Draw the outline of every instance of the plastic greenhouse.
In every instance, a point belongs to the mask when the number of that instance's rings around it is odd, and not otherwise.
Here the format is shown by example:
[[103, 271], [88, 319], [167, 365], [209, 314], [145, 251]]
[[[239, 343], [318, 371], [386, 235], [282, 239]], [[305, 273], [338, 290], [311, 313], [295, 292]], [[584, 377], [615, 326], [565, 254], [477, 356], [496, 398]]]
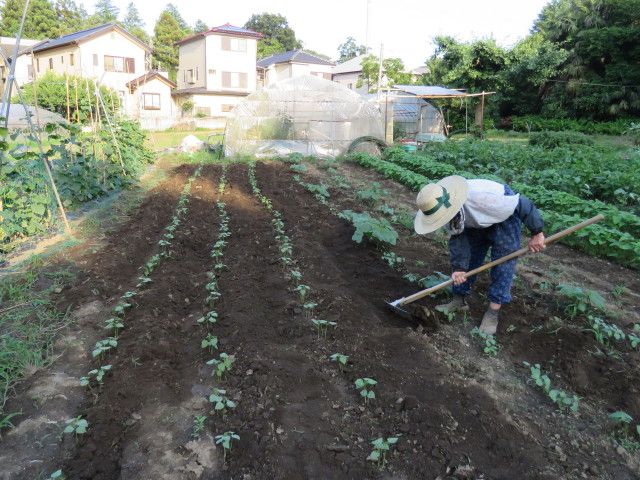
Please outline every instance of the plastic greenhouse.
[[266, 157], [297, 152], [305, 155], [336, 156], [347, 151], [352, 144], [363, 137], [371, 137], [383, 143], [384, 139], [383, 116], [378, 107], [356, 93], [337, 83], [313, 76], [302, 76], [281, 81], [249, 96], [237, 105], [227, 124], [225, 135], [225, 155], [245, 154]]

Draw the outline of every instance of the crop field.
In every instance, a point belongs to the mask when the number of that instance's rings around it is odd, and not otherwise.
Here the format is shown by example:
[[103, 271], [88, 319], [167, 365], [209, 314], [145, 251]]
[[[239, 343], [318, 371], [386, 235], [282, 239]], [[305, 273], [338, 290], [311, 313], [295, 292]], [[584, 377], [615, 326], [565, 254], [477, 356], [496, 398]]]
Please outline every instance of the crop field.
[[[124, 220], [106, 230], [101, 239], [77, 243], [48, 264], [48, 270], [73, 272], [59, 288], [54, 309], [65, 313], [67, 328], [52, 347], [60, 355], [50, 367], [38, 369], [15, 386], [4, 407], [4, 429], [0, 431], [0, 477], [15, 479], [449, 479], [636, 479], [640, 474], [640, 277], [639, 212], [638, 170], [613, 150], [608, 165], [617, 157], [616, 177], [606, 177], [606, 168], [587, 170], [577, 154], [560, 161], [561, 148], [531, 161], [529, 146], [516, 155], [512, 144], [497, 152], [478, 142], [451, 142], [413, 155], [391, 148], [382, 159], [360, 154], [337, 160], [291, 157], [258, 162], [254, 160], [193, 163], [175, 167]], [[468, 316], [432, 312], [447, 293], [421, 301], [431, 314], [419, 322], [405, 321], [386, 309], [385, 303], [441, 281], [449, 272], [446, 240], [443, 235], [417, 236], [412, 231], [414, 191], [424, 182], [452, 173], [506, 179], [541, 206], [551, 232], [601, 212], [607, 221], [543, 253], [520, 261], [513, 303], [506, 307], [496, 336], [483, 336], [476, 328], [485, 306], [486, 275], [481, 277]], [[525, 187], [533, 177], [539, 189]], [[580, 146], [585, 156], [596, 147]]]

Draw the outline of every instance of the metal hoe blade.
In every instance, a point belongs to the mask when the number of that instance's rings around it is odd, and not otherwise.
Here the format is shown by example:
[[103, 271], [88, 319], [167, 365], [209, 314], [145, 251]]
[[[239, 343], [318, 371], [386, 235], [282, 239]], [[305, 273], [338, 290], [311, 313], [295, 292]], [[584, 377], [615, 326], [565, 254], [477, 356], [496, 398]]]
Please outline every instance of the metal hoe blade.
[[385, 302], [389, 309], [403, 318], [411, 320], [413, 317], [410, 313], [402, 308], [401, 309], [400, 302], [403, 299], [401, 299], [391, 302]]

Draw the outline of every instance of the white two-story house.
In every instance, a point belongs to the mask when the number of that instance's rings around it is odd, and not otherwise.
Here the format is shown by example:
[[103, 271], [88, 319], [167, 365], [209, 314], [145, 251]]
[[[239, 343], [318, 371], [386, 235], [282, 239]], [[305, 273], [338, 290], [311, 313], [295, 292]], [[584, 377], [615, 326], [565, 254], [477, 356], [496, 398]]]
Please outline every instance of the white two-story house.
[[149, 70], [150, 47], [118, 25], [111, 23], [76, 32], [54, 39], [42, 42], [33, 48], [34, 70], [37, 79], [49, 72], [74, 75], [96, 80], [100, 84], [114, 89], [120, 97], [123, 111], [128, 117], [140, 119], [144, 127], [148, 119], [156, 120], [160, 113], [176, 117], [176, 106], [171, 94], [171, 88], [176, 85], [160, 72]]
[[263, 34], [243, 28], [226, 24], [190, 36], [177, 43], [179, 47], [179, 66], [177, 74], [177, 88], [174, 92], [183, 104], [189, 100], [193, 103], [193, 112], [196, 116], [225, 118], [244, 97], [256, 90], [256, 64], [257, 42]]
[[266, 87], [281, 80], [306, 75], [316, 76], [328, 80], [332, 80], [332, 74], [335, 63], [302, 50], [295, 50], [275, 54], [257, 61], [258, 83], [260, 87]]

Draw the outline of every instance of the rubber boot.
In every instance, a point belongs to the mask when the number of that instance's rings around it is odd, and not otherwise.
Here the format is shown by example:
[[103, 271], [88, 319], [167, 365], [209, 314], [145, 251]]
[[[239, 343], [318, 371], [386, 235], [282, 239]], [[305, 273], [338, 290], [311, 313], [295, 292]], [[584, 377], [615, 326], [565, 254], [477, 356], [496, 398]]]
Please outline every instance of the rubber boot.
[[469, 307], [466, 301], [466, 297], [461, 295], [455, 295], [454, 293], [453, 299], [449, 302], [445, 304], [441, 304], [435, 307], [436, 311], [454, 313], [464, 311], [468, 311]]
[[499, 319], [499, 310], [495, 310], [488, 308], [483, 317], [479, 330], [487, 334], [491, 335], [495, 335], [497, 330]]

